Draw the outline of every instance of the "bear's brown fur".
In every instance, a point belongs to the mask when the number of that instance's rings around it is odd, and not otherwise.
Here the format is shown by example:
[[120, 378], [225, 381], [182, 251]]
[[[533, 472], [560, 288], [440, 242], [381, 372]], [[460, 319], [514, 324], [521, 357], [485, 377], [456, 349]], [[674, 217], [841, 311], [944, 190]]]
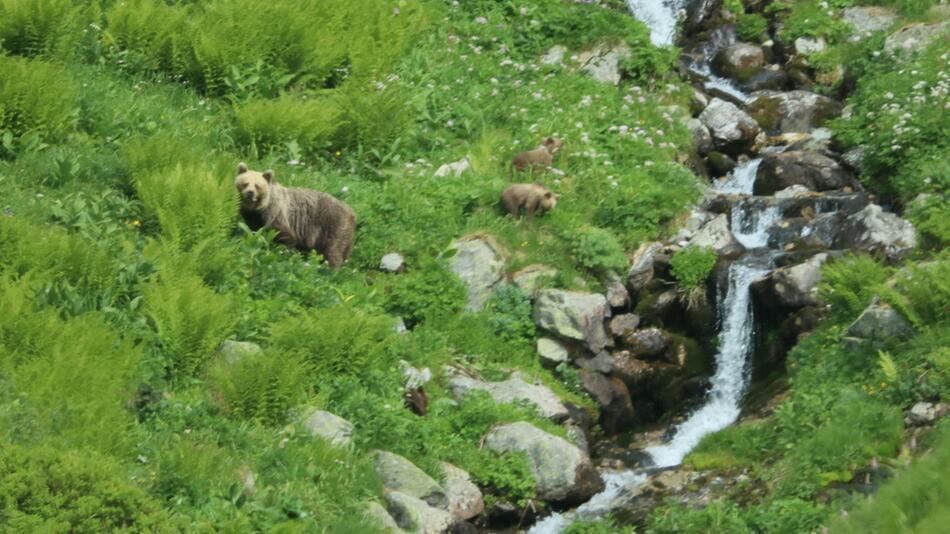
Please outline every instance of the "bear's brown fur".
[[556, 206], [559, 197], [543, 185], [530, 183], [517, 183], [510, 186], [502, 193], [501, 200], [508, 213], [517, 219], [522, 209], [529, 220], [533, 218], [535, 213], [542, 215]]
[[255, 231], [263, 227], [272, 228], [278, 230], [278, 242], [305, 251], [315, 250], [324, 256], [331, 267], [336, 268], [342, 265], [350, 255], [353, 246], [356, 224], [356, 216], [350, 206], [326, 193], [309, 189], [285, 187], [275, 182], [272, 169], [262, 172], [250, 171], [244, 163], [239, 163], [235, 185], [240, 195], [240, 212], [247, 226]]
[[548, 137], [542, 141], [541, 145], [536, 149], [523, 152], [515, 156], [512, 160], [512, 174], [526, 170], [530, 170], [533, 173], [538, 170], [549, 168], [553, 162], [553, 157], [563, 146], [563, 140], [551, 137]]

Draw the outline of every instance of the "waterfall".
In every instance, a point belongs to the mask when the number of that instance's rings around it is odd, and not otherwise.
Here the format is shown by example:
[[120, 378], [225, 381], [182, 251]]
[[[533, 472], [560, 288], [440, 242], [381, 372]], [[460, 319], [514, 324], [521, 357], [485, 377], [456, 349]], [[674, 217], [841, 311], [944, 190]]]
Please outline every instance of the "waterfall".
[[545, 518], [534, 525], [528, 530], [528, 534], [557, 534], [567, 527], [576, 519], [591, 520], [600, 518], [612, 509], [613, 501], [623, 493], [626, 489], [639, 486], [646, 481], [646, 475], [638, 471], [631, 470], [623, 471], [610, 471], [602, 473], [601, 477], [605, 485], [605, 489], [572, 512], [555, 513]]
[[668, 46], [673, 44], [676, 34], [679, 10], [682, 8], [683, 0], [627, 0], [630, 11], [635, 17], [646, 24], [651, 33], [651, 40], [655, 46]]
[[749, 288], [752, 282], [768, 272], [767, 267], [749, 262], [737, 261], [729, 267], [729, 285], [725, 299], [721, 301], [720, 310], [724, 318], [719, 335], [719, 351], [716, 357], [716, 371], [711, 380], [712, 387], [705, 405], [695, 412], [683, 423], [679, 425], [670, 443], [646, 449], [656, 465], [662, 467], [678, 465], [689, 451], [706, 435], [724, 428], [734, 422], [739, 416], [741, 399], [748, 380], [747, 361], [752, 348], [753, 321]]
[[740, 202], [732, 205], [730, 225], [734, 236], [737, 241], [749, 250], [766, 246], [768, 242], [768, 229], [781, 218], [781, 212], [776, 205], [767, 206], [763, 209], [756, 209], [752, 203]]
[[751, 195], [753, 192], [753, 188], [758, 168], [763, 158], [753, 158], [739, 165], [728, 175], [726, 179], [715, 185], [715, 190], [722, 193], [731, 194], [742, 194]]

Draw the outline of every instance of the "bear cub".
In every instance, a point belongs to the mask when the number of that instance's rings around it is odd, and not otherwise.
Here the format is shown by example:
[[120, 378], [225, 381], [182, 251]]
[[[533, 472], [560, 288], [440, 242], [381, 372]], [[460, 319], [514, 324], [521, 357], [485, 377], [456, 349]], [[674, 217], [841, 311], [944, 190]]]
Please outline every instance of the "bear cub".
[[514, 218], [518, 218], [522, 209], [529, 220], [533, 218], [535, 213], [542, 215], [556, 206], [559, 196], [540, 184], [526, 183], [518, 183], [507, 187], [501, 195], [501, 200], [508, 213]]
[[549, 168], [552, 164], [554, 155], [563, 148], [563, 140], [551, 137], [544, 139], [538, 148], [520, 153], [513, 158], [512, 163], [512, 174], [526, 170], [530, 170], [533, 174], [537, 170]]
[[285, 187], [275, 182], [272, 169], [261, 172], [251, 170], [243, 163], [239, 163], [235, 185], [240, 195], [240, 212], [249, 229], [256, 231], [263, 227], [272, 228], [278, 231], [277, 240], [284, 245], [296, 248], [304, 252], [314, 250], [320, 253], [334, 269], [340, 267], [350, 256], [355, 236], [356, 216], [351, 207], [327, 193], [303, 188]]

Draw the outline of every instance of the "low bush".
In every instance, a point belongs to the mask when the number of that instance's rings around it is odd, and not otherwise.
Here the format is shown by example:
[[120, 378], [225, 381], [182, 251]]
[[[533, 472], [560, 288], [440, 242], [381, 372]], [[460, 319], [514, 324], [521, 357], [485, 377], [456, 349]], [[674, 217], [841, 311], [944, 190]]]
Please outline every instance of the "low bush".
[[290, 95], [285, 95], [273, 100], [250, 100], [237, 105], [235, 109], [236, 134], [238, 143], [253, 154], [264, 156], [272, 152], [286, 154], [291, 147], [299, 147], [300, 152], [308, 156], [316, 156], [324, 153], [328, 150], [345, 119], [341, 114], [341, 110], [334, 101], [327, 99], [307, 99]]
[[98, 7], [97, 3], [74, 2], [73, 0], [2, 0], [0, 4], [0, 48], [13, 54], [33, 57], [38, 56], [61, 59], [77, 55], [78, 45], [84, 41], [83, 36], [88, 34], [91, 25], [95, 20]]
[[78, 111], [75, 101], [75, 84], [60, 66], [42, 61], [0, 55], [0, 70], [6, 74], [0, 79], [0, 157], [16, 154], [22, 145], [37, 147], [38, 143], [59, 141], [76, 129]]
[[213, 389], [213, 396], [225, 412], [237, 418], [258, 421], [265, 424], [279, 424], [284, 422], [290, 408], [304, 400], [310, 388], [310, 380], [306, 363], [297, 355], [276, 354], [269, 352], [246, 354], [235, 362], [216, 361], [209, 373]]
[[627, 263], [626, 254], [621, 244], [609, 230], [592, 227], [585, 227], [574, 231], [567, 239], [571, 241], [573, 259], [576, 263], [584, 268], [597, 273], [604, 273], [623, 270]]
[[685, 291], [692, 291], [704, 285], [706, 281], [716, 264], [716, 254], [711, 250], [691, 246], [676, 252], [670, 260], [671, 273], [676, 280], [680, 288]]
[[419, 266], [411, 272], [393, 278], [387, 285], [386, 308], [390, 313], [403, 318], [407, 326], [412, 327], [423, 322], [445, 320], [461, 310], [467, 298], [465, 288], [457, 276], [440, 263], [430, 262]]

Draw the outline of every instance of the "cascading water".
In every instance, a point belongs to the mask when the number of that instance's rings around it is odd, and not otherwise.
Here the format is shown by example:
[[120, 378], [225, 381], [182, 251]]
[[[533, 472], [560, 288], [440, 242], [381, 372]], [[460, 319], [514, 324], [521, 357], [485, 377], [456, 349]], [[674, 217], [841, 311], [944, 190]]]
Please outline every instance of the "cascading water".
[[762, 160], [761, 158], [753, 158], [737, 166], [727, 178], [719, 183], [715, 187], [716, 191], [727, 194], [739, 194], [752, 195], [754, 183], [758, 168]]
[[651, 32], [651, 40], [655, 46], [665, 46], [672, 45], [676, 36], [678, 13], [682, 6], [684, 0], [628, 0], [627, 3], [632, 14], [647, 25]]

